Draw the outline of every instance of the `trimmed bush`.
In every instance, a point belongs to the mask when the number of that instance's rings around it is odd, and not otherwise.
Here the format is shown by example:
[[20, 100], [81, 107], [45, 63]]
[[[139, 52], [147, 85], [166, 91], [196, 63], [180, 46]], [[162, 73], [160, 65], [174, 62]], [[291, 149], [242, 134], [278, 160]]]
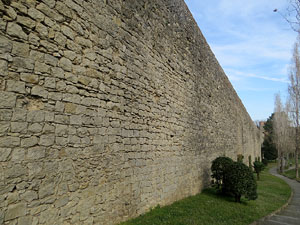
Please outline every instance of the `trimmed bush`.
[[223, 157], [219, 157], [214, 160], [213, 160], [211, 168], [212, 174], [211, 176], [216, 180], [217, 188], [219, 189], [221, 186], [224, 192], [224, 176], [226, 168], [232, 163], [233, 163], [233, 161], [232, 159], [228, 157], [222, 156]]
[[257, 185], [252, 173], [251, 169], [244, 164], [240, 162], [232, 162], [227, 166], [224, 175], [223, 181], [227, 191], [232, 194], [234, 195], [235, 199], [236, 202], [240, 202], [241, 196], [245, 196], [248, 200], [255, 200], [257, 197]]
[[254, 169], [257, 175], [257, 180], [259, 180], [259, 175], [261, 171], [264, 171], [262, 170], [266, 167], [265, 166], [262, 162], [256, 161], [255, 161], [253, 165], [254, 165]]

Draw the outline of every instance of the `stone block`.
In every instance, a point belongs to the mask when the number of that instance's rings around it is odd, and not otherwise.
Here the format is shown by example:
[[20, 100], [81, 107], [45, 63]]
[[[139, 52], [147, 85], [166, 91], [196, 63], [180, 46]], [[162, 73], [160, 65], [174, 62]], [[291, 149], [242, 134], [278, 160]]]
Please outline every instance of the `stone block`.
[[62, 93], [58, 92], [49, 92], [48, 94], [48, 98], [49, 100], [60, 101], [62, 100]]
[[35, 27], [36, 23], [36, 22], [28, 17], [22, 16], [17, 16], [17, 23], [22, 24], [22, 25], [27, 27], [31, 29]]
[[[45, 147], [39, 146], [35, 146], [37, 147], [28, 148], [27, 157], [27, 159], [32, 160], [40, 159], [45, 158], [46, 152]], [[42, 136], [41, 139], [42, 141]], [[49, 143], [48, 141], [47, 143]]]
[[71, 94], [68, 93], [64, 94], [63, 95], [63, 99], [67, 102], [76, 103], [74, 104], [79, 104], [81, 102], [81, 98], [80, 95], [75, 94]]
[[66, 125], [57, 124], [56, 127], [55, 132], [56, 136], [63, 136], [68, 134], [68, 126]]
[[12, 192], [14, 193], [9, 193], [7, 197], [8, 206], [9, 205], [10, 205], [17, 202], [19, 200], [19, 196], [17, 192]]
[[65, 4], [70, 8], [74, 10], [75, 11], [80, 15], [83, 13], [83, 8], [74, 2], [75, 1], [70, 0], [66, 0]]
[[64, 70], [62, 68], [56, 67], [52, 67], [51, 70], [51, 75], [58, 78], [64, 78]]
[[45, 63], [54, 67], [56, 67], [58, 63], [58, 59], [55, 57], [49, 54], [45, 54], [45, 58], [44, 56], [45, 60]]
[[69, 124], [70, 121], [69, 116], [65, 115], [55, 115], [55, 122], [61, 124]]
[[74, 51], [67, 50], [65, 51], [64, 52], [64, 56], [72, 61], [76, 59], [77, 55]]
[[14, 148], [11, 154], [11, 160], [15, 162], [20, 162], [24, 160], [25, 158], [25, 149], [23, 148]]
[[67, 41], [67, 37], [61, 33], [60, 32], [56, 32], [54, 36], [54, 40], [61, 46], [65, 47]]
[[15, 92], [24, 94], [26, 93], [25, 88], [25, 84], [24, 82], [12, 80], [8, 80], [6, 83], [6, 91], [11, 92]]
[[45, 118], [45, 112], [43, 111], [37, 110], [33, 110], [35, 111], [29, 111], [27, 114], [27, 122], [43, 122]]
[[76, 104], [70, 103], [65, 103], [64, 109], [65, 111], [65, 113], [76, 114], [77, 106]]
[[50, 88], [55, 89], [56, 85], [56, 79], [52, 77], [46, 77], [45, 80], [45, 84], [43, 85], [47, 88]]
[[11, 132], [14, 133], [25, 133], [27, 132], [27, 128], [28, 124], [27, 122], [11, 122]]
[[31, 50], [29, 54], [30, 54], [30, 58], [34, 59], [35, 61], [44, 62], [45, 58], [45, 53], [35, 50]]
[[17, 108], [13, 111], [13, 115], [11, 120], [14, 122], [19, 121], [26, 121], [26, 117], [27, 113], [26, 110]]
[[16, 70], [16, 72], [32, 72], [34, 68], [34, 60], [30, 59], [30, 58], [19, 57], [15, 57], [14, 56], [12, 65]]
[[87, 48], [92, 48], [92, 43], [91, 41], [80, 36], [79, 36], [75, 38], [75, 43], [76, 43], [80, 45]]
[[29, 34], [29, 43], [35, 46], [39, 46], [40, 44], [40, 39], [37, 35], [32, 32]]
[[66, 72], [65, 74], [65, 78], [68, 82], [69, 81], [73, 83], [77, 83], [78, 81], [78, 77], [75, 75], [71, 73]]
[[44, 89], [44, 87], [37, 85], [35, 86], [31, 89], [31, 94], [34, 95], [39, 96], [45, 98], [49, 97], [48, 96], [48, 91]]
[[28, 131], [29, 132], [34, 133], [38, 133], [42, 132], [43, 128], [42, 124], [38, 123], [34, 123], [30, 125], [29, 124]]
[[54, 205], [57, 209], [58, 208], [65, 206], [69, 201], [69, 197], [67, 196], [60, 196], [60, 198], [55, 201]]
[[23, 3], [15, 2], [11, 2], [11, 6], [19, 11], [24, 14], [27, 14], [27, 7], [22, 4]]
[[43, 199], [44, 198], [54, 194], [55, 188], [55, 187], [54, 183], [49, 183], [51, 184], [42, 185], [39, 190], [39, 199]]
[[18, 220], [18, 225], [32, 225], [32, 220], [33, 220], [32, 216], [27, 216], [23, 217], [20, 217]]
[[55, 111], [59, 112], [63, 112], [64, 110], [65, 104], [63, 102], [59, 101], [57, 101], [55, 105]]
[[60, 137], [56, 136], [56, 140], [55, 141], [56, 145], [62, 146], [66, 146], [69, 142], [68, 143], [68, 138], [62, 137]]
[[69, 143], [72, 144], [80, 144], [81, 142], [81, 140], [78, 136], [74, 135], [69, 135], [68, 140]]
[[32, 74], [28, 73], [21, 73], [20, 78], [21, 80], [27, 82], [27, 83], [36, 84], [39, 82], [39, 76], [37, 75]]
[[11, 168], [6, 169], [5, 178], [10, 179], [21, 177], [25, 175], [27, 171], [27, 170], [23, 165], [19, 164], [13, 164]]
[[0, 51], [1, 55], [3, 53], [11, 53], [12, 51], [13, 46], [12, 41], [1, 35], [0, 38]]
[[28, 57], [29, 55], [29, 45], [25, 43], [21, 42], [13, 42], [13, 45], [12, 54], [16, 56], [24, 57]]
[[44, 47], [49, 53], [57, 52], [58, 50], [58, 46], [51, 42], [45, 40], [41, 40], [40, 43], [40, 45]]
[[10, 128], [10, 124], [9, 121], [7, 121], [1, 122], [0, 120], [0, 135], [2, 135], [8, 132], [9, 132]]
[[48, 37], [48, 28], [41, 23], [37, 23], [35, 30], [39, 33], [40, 37], [44, 38]]
[[4, 162], [8, 161], [10, 154], [11, 154], [12, 150], [11, 148], [0, 148], [0, 162]]
[[21, 142], [21, 147], [26, 147], [24, 148], [32, 147], [38, 144], [39, 139], [35, 136], [33, 136], [31, 137], [22, 139]]
[[61, 32], [66, 36], [72, 40], [74, 40], [75, 36], [75, 32], [69, 27], [65, 25], [64, 24], [61, 28]]
[[7, 108], [14, 108], [16, 104], [16, 94], [14, 93], [0, 91], [0, 109]]
[[34, 72], [37, 74], [43, 74], [45, 73], [50, 74], [50, 66], [44, 63], [42, 63], [38, 61], [36, 61], [35, 64]]
[[54, 120], [54, 112], [45, 112], [45, 121], [48, 122], [53, 122]]
[[55, 126], [54, 126], [50, 124], [45, 124], [43, 129], [43, 133], [45, 134], [54, 133], [55, 131]]
[[21, 194], [20, 198], [23, 199], [28, 202], [32, 202], [34, 200], [38, 199], [38, 195], [36, 191], [31, 190], [27, 190], [25, 193]]
[[8, 62], [5, 60], [0, 60], [0, 76], [2, 76], [6, 77], [8, 74]]
[[64, 21], [64, 17], [52, 9], [47, 5], [43, 3], [39, 3], [41, 4], [37, 5], [36, 9], [37, 9], [49, 17], [55, 20], [56, 21], [60, 22]]
[[44, 135], [40, 136], [40, 138], [39, 145], [44, 146], [52, 146], [54, 144], [55, 140], [55, 136], [53, 135]]
[[20, 203], [16, 204], [8, 206], [8, 208], [5, 214], [5, 219], [3, 220], [7, 221], [18, 218], [19, 217], [25, 216], [27, 212], [27, 208], [25, 203]]
[[42, 0], [43, 2], [51, 8], [55, 8], [54, 7], [56, 3], [56, 1], [54, 0]]
[[5, 137], [0, 137], [0, 147], [8, 147], [8, 148], [12, 147], [16, 147], [20, 145], [20, 139], [19, 137], [7, 136], [3, 136]]
[[[42, 178], [46, 175], [45, 174], [43, 170], [43, 163], [40, 163], [38, 160], [31, 163], [28, 163], [28, 169], [29, 177], [32, 178]], [[38, 190], [39, 187], [41, 182], [36, 180], [32, 180], [35, 182], [31, 185], [34, 187], [34, 190]], [[34, 201], [30, 204], [35, 205], [39, 206], [40, 202], [36, 202]]]
[[64, 57], [62, 57], [59, 61], [58, 65], [64, 70], [69, 72], [72, 71], [72, 62], [68, 59]]
[[67, 17], [72, 18], [72, 11], [62, 2], [57, 2], [55, 7], [58, 12], [63, 15]]
[[83, 122], [82, 119], [81, 115], [71, 115], [70, 118], [70, 124], [75, 125], [82, 125]]
[[7, 25], [7, 29], [6, 30], [7, 34], [21, 39], [26, 40], [28, 39], [28, 35], [22, 30], [22, 27], [17, 24], [13, 22], [9, 22]]
[[38, 10], [34, 8], [29, 8], [28, 11], [28, 15], [32, 18], [37, 21], [43, 21], [45, 16], [44, 15], [43, 13]]
[[15, 8], [9, 7], [6, 9], [6, 13], [8, 16], [9, 17], [13, 20], [15, 20], [17, 18], [17, 14], [15, 10], [13, 9]]

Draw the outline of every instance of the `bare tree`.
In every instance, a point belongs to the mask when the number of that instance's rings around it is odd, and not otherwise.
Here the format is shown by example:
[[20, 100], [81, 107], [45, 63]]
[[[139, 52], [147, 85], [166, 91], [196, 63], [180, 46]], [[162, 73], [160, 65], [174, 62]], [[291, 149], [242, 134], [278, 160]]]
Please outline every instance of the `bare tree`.
[[287, 152], [288, 151], [289, 135], [289, 122], [288, 115], [285, 111], [285, 109], [282, 104], [280, 94], [276, 94], [275, 97], [274, 124], [273, 124], [275, 136], [275, 144], [278, 151], [278, 169], [282, 174], [284, 167], [284, 156]]
[[298, 163], [299, 150], [300, 146], [299, 140], [300, 130], [300, 114], [299, 116], [300, 110], [300, 71], [299, 40], [300, 40], [298, 37], [298, 41], [295, 43], [293, 51], [292, 64], [291, 64], [289, 77], [290, 83], [288, 87], [289, 96], [290, 102], [290, 112], [291, 118], [293, 122], [293, 126], [295, 130], [295, 162], [296, 178], [299, 178]]
[[292, 121], [290, 116], [291, 110], [291, 102], [289, 98], [286, 101], [285, 109], [285, 113], [287, 116], [287, 134], [286, 151], [285, 151], [287, 162], [289, 162], [290, 156], [293, 156], [295, 151], [295, 130], [293, 124], [292, 126]]
[[294, 31], [300, 33], [300, 0], [288, 0], [289, 4], [290, 5], [286, 8], [285, 12], [280, 11], [282, 10], [274, 9], [274, 12], [276, 12], [282, 16], [289, 24]]

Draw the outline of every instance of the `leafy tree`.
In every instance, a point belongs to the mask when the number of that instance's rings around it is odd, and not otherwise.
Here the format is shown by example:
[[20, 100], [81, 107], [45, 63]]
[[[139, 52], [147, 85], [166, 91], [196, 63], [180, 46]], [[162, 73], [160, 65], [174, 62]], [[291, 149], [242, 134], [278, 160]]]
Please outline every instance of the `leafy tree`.
[[240, 162], [231, 162], [226, 168], [226, 170], [224, 176], [224, 183], [228, 192], [229, 192], [235, 196], [235, 200], [236, 202], [240, 202], [241, 198], [241, 196], [245, 196], [248, 200], [255, 200], [257, 197], [257, 185], [255, 180], [253, 176], [252, 170], [244, 164]]
[[262, 147], [262, 152], [264, 156], [265, 159], [270, 160], [275, 160], [277, 157], [277, 151], [274, 140], [274, 131], [273, 127], [274, 113], [272, 113], [272, 114], [267, 120], [264, 126], [264, 139]]
[[264, 163], [257, 161], [256, 160], [253, 164], [255, 172], [256, 172], [257, 176], [257, 180], [259, 180], [259, 176], [260, 172], [262, 172], [263, 171], [265, 167]]

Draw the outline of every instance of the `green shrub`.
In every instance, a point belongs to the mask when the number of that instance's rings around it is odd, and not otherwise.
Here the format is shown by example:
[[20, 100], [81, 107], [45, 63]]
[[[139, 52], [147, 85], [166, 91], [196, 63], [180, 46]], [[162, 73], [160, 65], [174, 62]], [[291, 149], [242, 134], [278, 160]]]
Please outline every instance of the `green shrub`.
[[257, 194], [256, 189], [257, 189], [257, 185], [252, 173], [251, 169], [244, 164], [240, 162], [232, 162], [227, 166], [224, 175], [223, 181], [227, 191], [235, 196], [235, 200], [236, 202], [240, 202], [241, 196], [245, 196], [248, 200], [253, 200], [257, 198]]
[[265, 166], [262, 162], [256, 161], [255, 161], [253, 165], [254, 165], [254, 169], [257, 174], [257, 180], [259, 180], [259, 175], [261, 171], [264, 171], [262, 170], [266, 167]]
[[219, 157], [214, 160], [213, 160], [211, 168], [212, 174], [211, 176], [216, 180], [217, 188], [219, 189], [221, 186], [223, 190], [224, 189], [224, 185], [223, 187], [224, 181], [224, 174], [226, 169], [233, 161], [232, 159], [228, 157], [222, 156], [223, 157]]

